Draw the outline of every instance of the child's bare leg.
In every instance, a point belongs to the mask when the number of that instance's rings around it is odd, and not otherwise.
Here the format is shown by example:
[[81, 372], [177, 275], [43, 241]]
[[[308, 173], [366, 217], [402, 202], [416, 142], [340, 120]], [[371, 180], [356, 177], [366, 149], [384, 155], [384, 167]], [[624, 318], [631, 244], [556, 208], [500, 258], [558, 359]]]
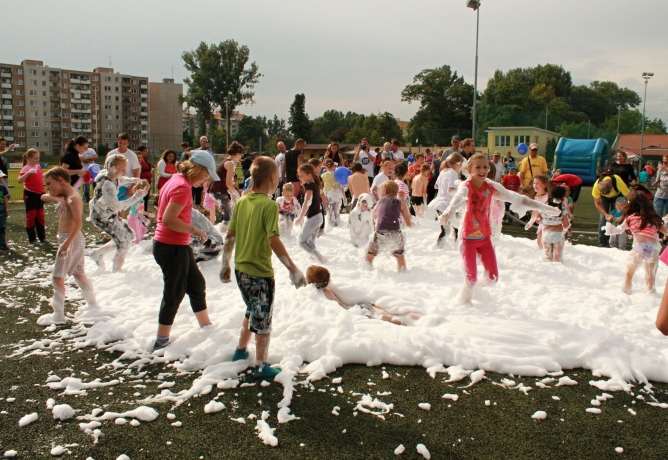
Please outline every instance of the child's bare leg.
[[552, 261], [553, 259], [553, 245], [551, 244], [543, 244], [543, 255], [545, 260]]
[[63, 324], [67, 322], [64, 312], [65, 286], [64, 279], [53, 277], [54, 291], [54, 295], [50, 302], [50, 304], [53, 309], [53, 314], [46, 314], [37, 319], [37, 325], [46, 326], [53, 324]]
[[88, 306], [94, 308], [99, 308], [99, 306], [96, 299], [94, 290], [92, 284], [85, 274], [74, 275], [76, 281], [82, 291], [82, 294]]
[[375, 256], [367, 253], [366, 258], [366, 262], [369, 268], [372, 268], [373, 266], [373, 262], [375, 258]]
[[398, 272], [401, 273], [405, 271], [406, 271], [406, 264], [405, 257], [402, 255], [396, 257], [397, 261], [398, 268]]
[[565, 240], [562, 239], [562, 240], [557, 243], [553, 244], [553, 261], [561, 263], [562, 261], [562, 257]]
[[127, 253], [129, 248], [122, 249], [118, 249], [113, 259], [112, 272], [116, 273], [117, 272], [121, 272], [124, 264]]
[[649, 292], [655, 292], [655, 277], [658, 266], [659, 265], [655, 262], [650, 263], [646, 261], [644, 265], [645, 269], [645, 278], [647, 290]]
[[542, 231], [541, 231], [537, 233], [537, 244], [539, 249], [541, 249], [543, 248], [542, 237]]
[[622, 289], [626, 294], [630, 294], [632, 286], [632, 280], [636, 270], [639, 263], [636, 259], [633, 249], [632, 252], [627, 263], [627, 269]]
[[239, 342], [237, 348], [240, 349], [245, 349], [247, 346], [252, 336], [252, 333], [249, 328], [249, 318], [244, 318], [240, 332]]
[[270, 334], [269, 333], [265, 334], [255, 334], [256, 344], [256, 365], [263, 363], [267, 363], [268, 357], [268, 353], [270, 341]]

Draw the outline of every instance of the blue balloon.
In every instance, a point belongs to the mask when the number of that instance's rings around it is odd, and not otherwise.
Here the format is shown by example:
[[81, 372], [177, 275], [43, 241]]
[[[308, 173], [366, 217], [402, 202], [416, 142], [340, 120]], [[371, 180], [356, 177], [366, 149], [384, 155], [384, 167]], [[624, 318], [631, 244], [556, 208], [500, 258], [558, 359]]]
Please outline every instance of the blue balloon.
[[347, 168], [343, 166], [339, 166], [334, 172], [334, 176], [337, 182], [343, 186], [347, 186], [348, 185], [347, 180], [350, 175], [352, 175], [352, 172]]
[[89, 166], [88, 166], [87, 170], [91, 173], [92, 178], [95, 179], [97, 175], [100, 171], [102, 169], [100, 165], [95, 163], [94, 163]]
[[414, 157], [411, 155], [409, 155], [407, 159], [409, 163], [413, 163], [414, 161]]
[[520, 143], [517, 147], [517, 152], [521, 155], [525, 155], [528, 151], [528, 146], [524, 143]]
[[118, 201], [124, 201], [130, 198], [130, 196], [126, 195], [128, 189], [132, 187], [132, 184], [126, 184], [128, 185], [123, 185], [118, 187], [118, 191], [117, 196]]

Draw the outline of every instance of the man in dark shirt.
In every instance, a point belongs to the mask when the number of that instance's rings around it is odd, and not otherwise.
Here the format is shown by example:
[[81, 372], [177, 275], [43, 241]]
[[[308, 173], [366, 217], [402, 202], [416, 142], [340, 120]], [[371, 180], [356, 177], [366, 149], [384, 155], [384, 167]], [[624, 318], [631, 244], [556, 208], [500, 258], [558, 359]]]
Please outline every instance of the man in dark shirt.
[[297, 175], [298, 169], [304, 162], [303, 155], [303, 150], [306, 144], [303, 139], [297, 139], [293, 148], [285, 153], [284, 167], [282, 173], [282, 178], [283, 183], [291, 182], [294, 187], [294, 194], [302, 204], [303, 202], [303, 190], [301, 190], [301, 184]]

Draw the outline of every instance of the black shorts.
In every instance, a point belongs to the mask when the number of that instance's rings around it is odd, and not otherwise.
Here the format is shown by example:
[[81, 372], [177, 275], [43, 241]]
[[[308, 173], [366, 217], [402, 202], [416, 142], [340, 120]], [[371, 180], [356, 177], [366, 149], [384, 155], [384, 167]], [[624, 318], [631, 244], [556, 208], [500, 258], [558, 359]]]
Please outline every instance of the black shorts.
[[411, 196], [410, 199], [411, 204], [416, 206], [420, 206], [424, 204], [424, 198], [421, 196]]

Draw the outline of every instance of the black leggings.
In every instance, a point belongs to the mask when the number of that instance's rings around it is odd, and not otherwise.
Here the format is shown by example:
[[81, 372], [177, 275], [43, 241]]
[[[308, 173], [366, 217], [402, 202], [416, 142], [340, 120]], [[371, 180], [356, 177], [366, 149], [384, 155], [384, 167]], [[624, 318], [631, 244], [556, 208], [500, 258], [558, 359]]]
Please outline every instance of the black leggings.
[[197, 313], [207, 309], [205, 293], [205, 280], [197, 265], [191, 247], [187, 245], [170, 245], [153, 240], [153, 254], [154, 258], [162, 270], [164, 283], [163, 295], [159, 315], [159, 324], [171, 326], [173, 322], [181, 302], [187, 293], [189, 297], [193, 312]]

